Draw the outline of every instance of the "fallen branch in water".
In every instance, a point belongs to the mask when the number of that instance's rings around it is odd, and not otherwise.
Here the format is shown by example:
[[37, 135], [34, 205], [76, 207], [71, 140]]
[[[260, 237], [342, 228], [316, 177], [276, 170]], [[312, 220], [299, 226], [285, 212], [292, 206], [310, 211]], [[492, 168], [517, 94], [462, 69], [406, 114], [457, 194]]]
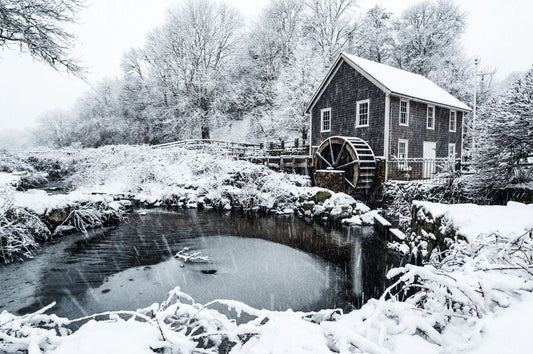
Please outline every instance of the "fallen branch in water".
[[205, 256], [201, 255], [201, 252], [187, 253], [185, 252], [190, 250], [190, 247], [186, 247], [176, 253], [175, 257], [180, 259], [185, 263], [211, 263], [209, 256]]

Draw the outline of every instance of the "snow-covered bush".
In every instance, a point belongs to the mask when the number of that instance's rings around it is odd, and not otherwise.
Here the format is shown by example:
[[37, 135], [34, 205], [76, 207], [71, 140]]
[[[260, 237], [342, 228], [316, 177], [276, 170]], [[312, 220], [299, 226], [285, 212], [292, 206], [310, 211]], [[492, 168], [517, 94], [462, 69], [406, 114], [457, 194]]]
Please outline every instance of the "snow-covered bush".
[[53, 315], [48, 315], [44, 313], [56, 304], [53, 303], [36, 312], [22, 316], [17, 316], [4, 311], [0, 315], [0, 350], [7, 353], [27, 352], [28, 353], [41, 353], [41, 350], [45, 350], [56, 347], [58, 343], [58, 338], [62, 335], [67, 335], [70, 331], [65, 327], [69, 320]]
[[88, 192], [99, 192], [117, 195], [127, 195], [151, 205], [157, 202], [167, 205], [196, 205], [200, 202], [218, 208], [228, 206], [245, 210], [257, 208], [262, 209], [283, 208], [285, 204], [293, 203], [297, 198], [298, 186], [309, 186], [309, 177], [277, 173], [264, 166], [244, 161], [235, 160], [215, 151], [190, 151], [183, 149], [156, 150], [145, 146], [110, 146], [97, 149], [88, 149], [80, 151], [75, 171], [67, 180], [71, 188]]
[[41, 241], [45, 240], [50, 236], [50, 232], [44, 223], [38, 217], [22, 208], [13, 206], [12, 200], [7, 192], [0, 191], [0, 262], [8, 263], [30, 257], [38, 246], [37, 241]]
[[34, 171], [31, 165], [24, 161], [24, 159], [18, 154], [11, 153], [6, 150], [0, 150], [0, 172], [7, 172], [9, 173], [19, 171]]
[[115, 207], [105, 203], [99, 202], [90, 202], [88, 203], [84, 203], [72, 207], [68, 215], [59, 227], [64, 230], [66, 226], [70, 226], [77, 231], [85, 232], [89, 229], [117, 224], [117, 223], [125, 221], [124, 213], [119, 205]]

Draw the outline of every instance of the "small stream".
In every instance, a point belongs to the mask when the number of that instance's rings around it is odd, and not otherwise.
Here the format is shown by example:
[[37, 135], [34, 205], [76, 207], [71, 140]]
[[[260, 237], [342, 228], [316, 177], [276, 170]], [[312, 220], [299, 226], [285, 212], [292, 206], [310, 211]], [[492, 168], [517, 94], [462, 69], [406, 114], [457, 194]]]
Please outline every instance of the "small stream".
[[[269, 217], [249, 216], [191, 209], [175, 211], [156, 209], [147, 211], [147, 215], [129, 214], [129, 222], [114, 228], [95, 230], [58, 239], [43, 246], [34, 259], [21, 263], [0, 266], [0, 310], [21, 314], [32, 312], [54, 301], [56, 305], [52, 311], [60, 316], [71, 318], [111, 310], [134, 310], [165, 300], [168, 292], [176, 286], [193, 297], [197, 302], [204, 303], [218, 298], [235, 299], [257, 308], [265, 308], [275, 310], [315, 311], [326, 308], [341, 308], [348, 311], [359, 306], [369, 298], [379, 296], [387, 284], [385, 272], [400, 263], [401, 259], [387, 251], [384, 242], [373, 236], [373, 227], [333, 229], [291, 217]], [[209, 256], [212, 262], [207, 264], [184, 263], [172, 255], [185, 247]]]

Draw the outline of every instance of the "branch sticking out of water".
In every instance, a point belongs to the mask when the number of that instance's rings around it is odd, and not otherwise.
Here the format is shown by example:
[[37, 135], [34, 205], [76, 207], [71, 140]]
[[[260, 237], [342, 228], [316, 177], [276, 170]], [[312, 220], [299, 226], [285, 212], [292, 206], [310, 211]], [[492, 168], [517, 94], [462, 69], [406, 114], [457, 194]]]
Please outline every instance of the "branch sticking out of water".
[[201, 252], [186, 253], [191, 249], [188, 247], [184, 247], [184, 248], [176, 253], [175, 257], [182, 260], [185, 263], [211, 263], [209, 256], [205, 256], [201, 254]]

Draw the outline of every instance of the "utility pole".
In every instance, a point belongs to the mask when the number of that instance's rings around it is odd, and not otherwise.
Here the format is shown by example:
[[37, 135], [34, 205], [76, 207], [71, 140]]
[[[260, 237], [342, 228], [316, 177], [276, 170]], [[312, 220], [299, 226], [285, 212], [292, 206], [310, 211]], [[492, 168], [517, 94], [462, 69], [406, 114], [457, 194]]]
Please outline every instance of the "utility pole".
[[477, 130], [476, 126], [477, 120], [477, 101], [478, 81], [478, 77], [481, 77], [482, 82], [486, 81], [485, 80], [485, 76], [491, 77], [494, 75], [494, 71], [490, 72], [482, 72], [478, 73], [478, 64], [479, 60], [476, 57], [474, 64], [475, 64], [474, 69], [474, 84], [473, 97], [472, 128], [471, 126], [472, 131], [471, 135], [472, 139], [472, 148], [474, 152], [476, 148], [476, 134]]
[[474, 72], [474, 83], [473, 102], [473, 106], [472, 127], [472, 146], [474, 151], [475, 151], [476, 145], [475, 140], [476, 126], [476, 122], [477, 100], [477, 76], [478, 60], [476, 57], [475, 61]]

